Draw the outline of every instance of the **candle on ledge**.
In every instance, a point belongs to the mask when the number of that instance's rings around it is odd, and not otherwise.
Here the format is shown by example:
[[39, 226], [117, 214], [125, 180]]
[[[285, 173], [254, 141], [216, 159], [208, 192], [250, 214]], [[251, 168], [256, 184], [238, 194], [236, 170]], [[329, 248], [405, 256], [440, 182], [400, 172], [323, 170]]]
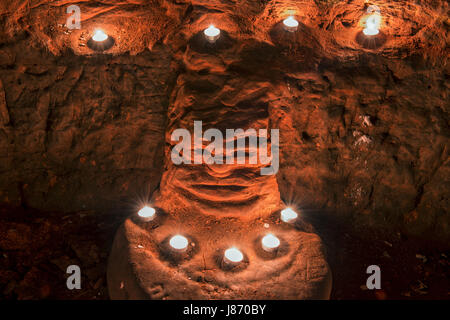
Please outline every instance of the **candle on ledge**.
[[175, 251], [180, 252], [184, 252], [187, 248], [189, 242], [187, 238], [181, 235], [176, 235], [172, 237], [169, 242], [170, 245]]
[[96, 29], [95, 28], [94, 33], [90, 39], [88, 40], [87, 45], [89, 48], [95, 51], [104, 51], [109, 49], [113, 46], [115, 42], [114, 38], [110, 36], [105, 32], [101, 29]]
[[144, 206], [143, 208], [138, 211], [138, 215], [141, 219], [142, 220], [148, 222], [146, 221], [150, 221], [154, 219], [156, 211], [154, 208], [148, 206]]
[[280, 240], [274, 235], [269, 233], [261, 239], [263, 249], [268, 252], [272, 252], [276, 250], [279, 246], [280, 244]]
[[214, 25], [210, 25], [207, 29], [204, 30], [204, 33], [206, 38], [208, 42], [213, 43], [217, 41], [217, 40], [220, 36], [220, 29], [216, 28]]
[[224, 261], [227, 263], [232, 264], [236, 264], [242, 261], [244, 257], [241, 251], [235, 247], [233, 247], [228, 249], [227, 249], [224, 254]]
[[283, 25], [285, 30], [291, 32], [295, 32], [297, 29], [299, 24], [297, 20], [292, 16], [291, 16], [283, 20]]
[[293, 222], [298, 216], [298, 215], [295, 211], [290, 208], [287, 208], [281, 211], [281, 220], [287, 223]]

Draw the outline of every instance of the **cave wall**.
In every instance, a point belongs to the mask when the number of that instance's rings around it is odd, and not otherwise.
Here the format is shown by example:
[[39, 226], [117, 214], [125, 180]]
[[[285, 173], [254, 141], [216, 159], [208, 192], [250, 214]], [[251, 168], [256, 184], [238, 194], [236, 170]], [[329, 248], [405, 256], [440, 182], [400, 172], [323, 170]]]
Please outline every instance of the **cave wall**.
[[164, 48], [147, 51], [137, 56], [123, 56], [89, 59], [73, 55], [56, 58], [41, 48], [30, 48], [30, 42], [21, 41], [17, 44], [0, 49], [1, 62], [0, 77], [0, 104], [1, 116], [0, 133], [1, 163], [0, 196], [3, 203], [47, 210], [74, 211], [132, 205], [135, 201], [146, 199], [159, 182], [161, 172], [167, 102], [167, 92], [172, 76], [169, 72], [171, 59]]
[[449, 222], [448, 210], [449, 206], [448, 91], [445, 76], [439, 71], [432, 71], [422, 64], [423, 59], [387, 60], [372, 56], [355, 63], [336, 67], [337, 64], [325, 62], [318, 73], [295, 75], [286, 79], [291, 96], [281, 107], [280, 116], [292, 113], [292, 119], [280, 120], [280, 128], [289, 128], [290, 134], [282, 135], [282, 169], [279, 177], [281, 192], [287, 200], [302, 203], [305, 207], [323, 209], [350, 215], [352, 219], [373, 225], [400, 226], [416, 234], [431, 229], [442, 235], [448, 234]]
[[[171, 94], [179, 73], [187, 67], [203, 75], [209, 71], [246, 75], [250, 81], [270, 81], [270, 128], [280, 128], [280, 171], [277, 178], [282, 198], [304, 210], [314, 210], [348, 217], [356, 223], [395, 228], [415, 234], [431, 233], [443, 239], [449, 239], [449, 122], [448, 3], [444, 1], [379, 1], [384, 19], [382, 29], [388, 39], [378, 48], [366, 48], [355, 39], [361, 28], [359, 22], [369, 2], [305, 1], [133, 1], [81, 2], [83, 28], [79, 30], [64, 29], [65, 9], [72, 1], [19, 1], [6, 5], [7, 1], [0, 1], [0, 203], [7, 205], [68, 212], [82, 210], [132, 207], [149, 196], [160, 182], [164, 157], [166, 118]], [[193, 67], [185, 55], [194, 38], [212, 21], [228, 35], [236, 49], [229, 55], [224, 47], [200, 53]], [[97, 25], [103, 25], [118, 42], [106, 55], [93, 55], [85, 45], [86, 36]], [[300, 31], [291, 36], [280, 30], [279, 22], [288, 14], [296, 14], [301, 22]], [[244, 97], [227, 97], [238, 101]], [[207, 85], [197, 90], [210, 90]]]

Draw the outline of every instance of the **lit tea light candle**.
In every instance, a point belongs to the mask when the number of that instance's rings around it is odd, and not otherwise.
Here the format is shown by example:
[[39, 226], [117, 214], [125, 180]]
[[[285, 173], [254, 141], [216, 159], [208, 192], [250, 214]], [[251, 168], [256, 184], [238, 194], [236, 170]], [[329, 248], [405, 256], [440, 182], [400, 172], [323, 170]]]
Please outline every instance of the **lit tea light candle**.
[[298, 216], [298, 215], [295, 211], [290, 208], [287, 208], [281, 211], [281, 220], [288, 223], [291, 222], [293, 222]]
[[379, 26], [381, 19], [381, 18], [378, 14], [374, 14], [370, 16], [369, 16], [366, 21], [366, 27], [367, 28], [363, 29], [363, 33], [367, 36], [373, 36], [378, 34], [379, 32]]
[[113, 46], [115, 42], [114, 38], [106, 34], [103, 30], [97, 28], [94, 32], [93, 36], [88, 40], [87, 45], [89, 48], [95, 51], [104, 51], [109, 49]]
[[292, 16], [291, 16], [283, 20], [283, 25], [285, 30], [291, 32], [295, 32], [297, 29], [299, 24], [297, 20]]
[[146, 206], [143, 207], [143, 208], [138, 211], [138, 216], [144, 221], [150, 221], [154, 219], [156, 211], [154, 208]]
[[92, 38], [93, 40], [97, 42], [101, 42], [106, 40], [108, 39], [108, 35], [106, 33], [99, 29], [97, 29], [94, 34]]
[[211, 25], [206, 29], [204, 31], [205, 36], [208, 41], [208, 42], [213, 43], [217, 41], [217, 40], [220, 36], [220, 29], [219, 29], [212, 25]]
[[363, 29], [363, 33], [367, 36], [373, 36], [378, 34], [381, 21], [381, 17], [380, 12], [381, 12], [378, 6], [373, 5], [368, 7], [367, 12], [369, 14], [370, 14], [367, 18], [365, 24], [365, 29]]
[[186, 250], [189, 242], [187, 238], [181, 235], [176, 235], [172, 237], [169, 242], [170, 246], [177, 251], [181, 252]]
[[242, 261], [244, 257], [241, 251], [238, 249], [234, 247], [227, 249], [224, 254], [224, 258], [225, 262], [234, 264], [238, 263]]
[[275, 235], [271, 234], [268, 234], [261, 239], [263, 249], [268, 252], [271, 252], [275, 250], [279, 247], [280, 243], [280, 241]]

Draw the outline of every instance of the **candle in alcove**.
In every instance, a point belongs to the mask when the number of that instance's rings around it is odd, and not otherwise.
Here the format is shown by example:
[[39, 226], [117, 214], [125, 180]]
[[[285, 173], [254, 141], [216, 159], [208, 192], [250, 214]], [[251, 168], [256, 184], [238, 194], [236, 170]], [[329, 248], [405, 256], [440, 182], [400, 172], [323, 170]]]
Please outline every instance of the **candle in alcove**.
[[299, 24], [297, 20], [292, 16], [291, 16], [283, 20], [283, 25], [285, 30], [291, 32], [295, 32], [297, 29]]
[[298, 215], [294, 210], [290, 208], [286, 208], [281, 211], [281, 220], [288, 223], [295, 221], [295, 220], [298, 216]]
[[280, 240], [274, 235], [269, 233], [261, 239], [263, 249], [268, 252], [272, 252], [276, 250], [279, 246], [280, 244]]
[[88, 40], [87, 45], [89, 48], [95, 51], [104, 51], [109, 49], [113, 46], [115, 42], [113, 37], [110, 36], [105, 32], [101, 29], [96, 29], [95, 28], [94, 33], [90, 39]]
[[363, 33], [367, 36], [374, 36], [378, 34], [379, 34], [379, 29], [381, 21], [380, 9], [376, 6], [369, 6], [366, 13], [370, 14], [367, 18], [365, 22], [365, 28], [363, 29]]
[[94, 41], [98, 42], [102, 42], [108, 39], [108, 35], [102, 30], [101, 29], [97, 29], [94, 34], [92, 38]]
[[376, 35], [379, 33], [379, 25], [381, 18], [379, 15], [375, 14], [372, 14], [374, 15], [369, 16], [366, 21], [366, 27], [367, 28], [363, 29], [363, 33], [367, 36], [371, 36]]
[[181, 235], [176, 235], [172, 237], [169, 242], [170, 246], [176, 251], [178, 252], [182, 252], [186, 251], [187, 247], [189, 242], [187, 238]]
[[225, 249], [224, 256], [224, 261], [227, 263], [232, 264], [236, 264], [242, 261], [244, 257], [241, 251], [235, 247], [233, 247], [226, 250]]
[[147, 206], [145, 206], [138, 211], [138, 215], [142, 221], [150, 221], [154, 219], [156, 211], [154, 208]]
[[217, 41], [217, 40], [220, 36], [220, 29], [216, 28], [214, 25], [210, 25], [207, 29], [204, 30], [204, 33], [206, 38], [208, 42], [213, 43]]

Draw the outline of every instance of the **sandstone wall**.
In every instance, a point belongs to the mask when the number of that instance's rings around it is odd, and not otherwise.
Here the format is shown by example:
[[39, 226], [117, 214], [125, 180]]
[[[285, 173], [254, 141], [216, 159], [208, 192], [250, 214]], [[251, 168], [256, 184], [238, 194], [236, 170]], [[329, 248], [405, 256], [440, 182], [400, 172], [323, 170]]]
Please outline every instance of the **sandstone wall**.
[[[270, 85], [270, 126], [281, 130], [281, 168], [277, 177], [281, 196], [288, 203], [294, 203], [301, 208], [349, 217], [355, 223], [392, 227], [416, 234], [427, 232], [447, 240], [449, 236], [449, 86], [450, 68], [448, 62], [449, 25], [448, 3], [444, 1], [380, 1], [386, 42], [374, 49], [357, 42], [361, 18], [367, 5], [364, 1], [340, 2], [330, 1], [103, 1], [100, 5], [82, 1], [83, 29], [76, 31], [64, 29], [65, 7], [72, 2], [17, 1], [9, 5], [1, 1], [0, 53], [0, 202], [13, 206], [26, 206], [46, 210], [75, 211], [85, 209], [132, 207], [150, 195], [159, 184], [163, 165], [167, 111], [177, 75], [186, 69], [195, 69], [202, 77], [210, 73], [237, 74], [248, 77], [249, 83], [267, 81]], [[224, 55], [220, 45], [213, 54], [204, 54], [194, 67], [184, 55], [196, 36], [212, 21], [238, 46], [232, 55]], [[116, 44], [107, 55], [94, 56], [84, 44], [87, 34], [97, 25], [103, 25], [116, 40]], [[288, 14], [295, 14], [301, 20], [300, 31], [294, 35], [285, 33], [278, 23]], [[240, 88], [231, 88], [230, 93], [242, 94]], [[242, 96], [230, 97], [239, 101]]]

